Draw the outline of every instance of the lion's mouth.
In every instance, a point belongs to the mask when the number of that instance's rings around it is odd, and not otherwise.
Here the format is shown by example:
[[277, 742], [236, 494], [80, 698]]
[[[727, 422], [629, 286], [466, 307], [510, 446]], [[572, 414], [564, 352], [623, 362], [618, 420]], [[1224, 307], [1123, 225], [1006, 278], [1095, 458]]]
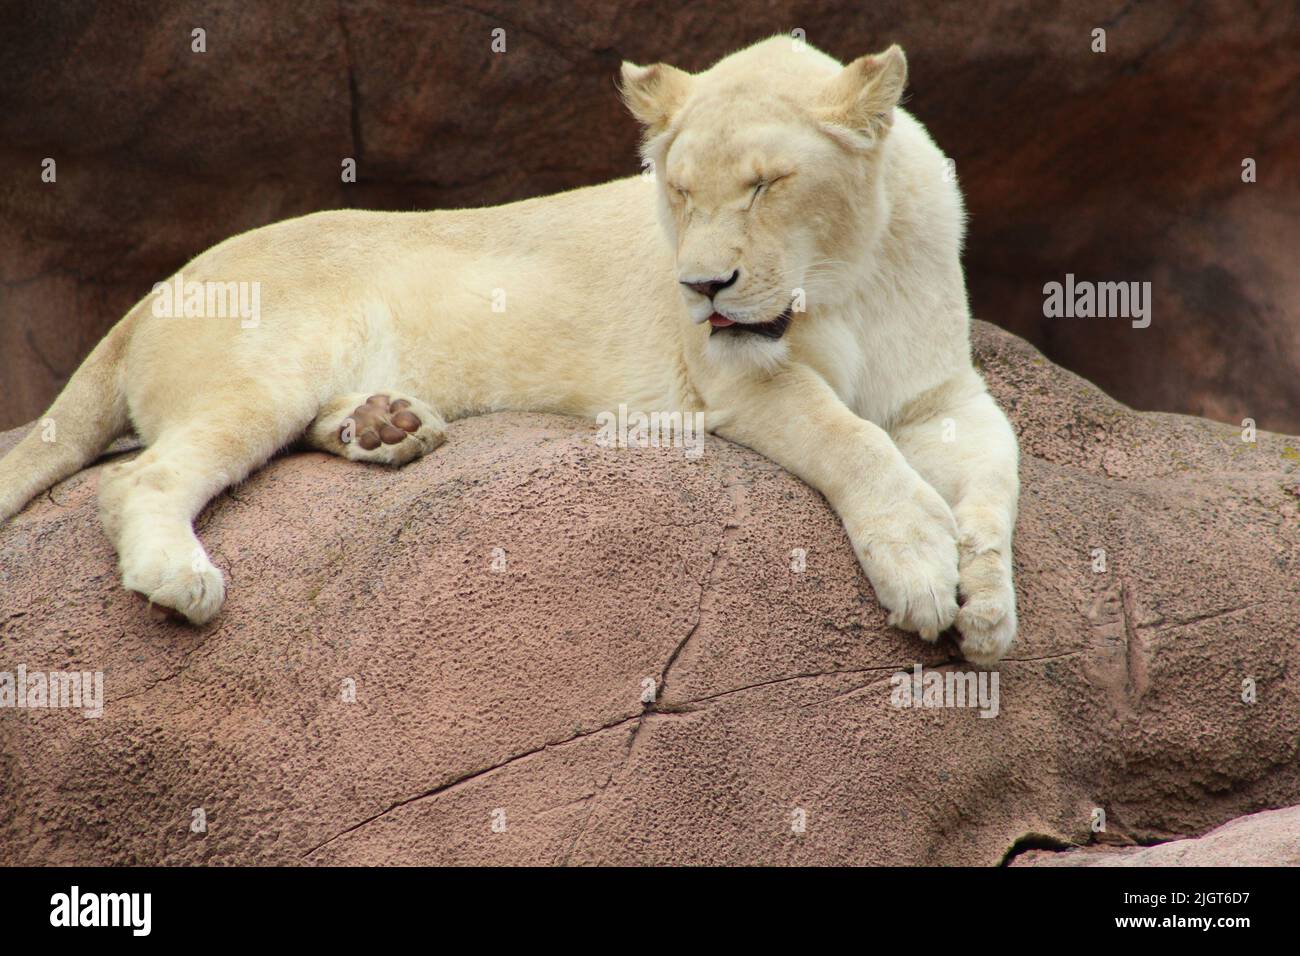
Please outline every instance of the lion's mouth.
[[712, 327], [710, 334], [744, 335], [751, 334], [773, 340], [780, 339], [788, 329], [791, 318], [791, 309], [788, 308], [775, 319], [762, 323], [740, 323], [725, 317], [716, 312], [709, 316], [709, 321]]

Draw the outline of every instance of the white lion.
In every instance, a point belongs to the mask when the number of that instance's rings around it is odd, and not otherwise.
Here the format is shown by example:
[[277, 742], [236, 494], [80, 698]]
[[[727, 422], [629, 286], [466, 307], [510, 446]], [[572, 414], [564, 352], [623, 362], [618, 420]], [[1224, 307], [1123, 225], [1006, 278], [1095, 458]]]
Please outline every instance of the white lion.
[[819, 490], [836, 510], [891, 622], [930, 641], [955, 622], [966, 658], [987, 665], [1004, 655], [1017, 629], [1011, 546], [1018, 499], [1017, 440], [971, 364], [968, 303], [960, 261], [965, 213], [947, 162], [919, 123], [897, 106], [906, 81], [906, 59], [897, 47], [843, 65], [801, 43], [777, 36], [737, 53], [695, 76], [667, 65], [622, 65], [623, 95], [643, 129], [650, 174], [490, 209], [418, 213], [324, 212], [261, 228], [221, 243], [181, 269], [187, 284], [258, 290], [261, 316], [254, 322], [203, 313], [202, 295], [185, 315], [159, 315], [161, 287], [131, 310], [90, 355], [49, 410], [58, 440], [33, 430], [0, 464], [0, 522], [14, 515], [31, 497], [94, 460], [113, 438], [133, 428], [147, 447], [138, 457], [104, 470], [99, 490], [103, 523], [119, 554], [123, 585], [199, 624], [213, 618], [224, 600], [224, 581], [193, 532], [192, 521], [207, 501], [298, 438], [352, 460], [401, 465], [439, 446], [448, 420], [495, 410], [539, 410], [589, 417], [615, 407], [705, 412], [708, 431], [757, 450]]

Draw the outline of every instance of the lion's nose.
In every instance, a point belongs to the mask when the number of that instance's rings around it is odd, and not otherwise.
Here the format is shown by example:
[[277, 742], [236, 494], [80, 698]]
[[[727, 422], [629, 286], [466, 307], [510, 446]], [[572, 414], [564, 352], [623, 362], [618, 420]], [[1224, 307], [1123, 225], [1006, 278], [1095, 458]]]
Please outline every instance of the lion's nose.
[[692, 281], [682, 280], [681, 284], [712, 300], [719, 292], [735, 284], [739, 276], [739, 270], [735, 269], [728, 278], [722, 279], [717, 278], [699, 281]]

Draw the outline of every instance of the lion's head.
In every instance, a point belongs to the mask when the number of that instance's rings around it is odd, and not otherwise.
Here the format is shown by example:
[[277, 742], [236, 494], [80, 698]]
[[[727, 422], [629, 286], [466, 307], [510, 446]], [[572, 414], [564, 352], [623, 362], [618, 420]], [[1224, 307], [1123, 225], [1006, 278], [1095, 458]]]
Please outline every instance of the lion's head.
[[708, 350], [717, 359], [747, 358], [769, 365], [785, 355], [784, 335], [803, 310], [835, 305], [850, 285], [848, 274], [862, 267], [885, 216], [878, 161], [906, 80], [906, 60], [897, 46], [844, 65], [790, 37], [774, 37], [724, 59], [705, 72], [693, 75], [668, 65], [623, 64], [621, 90], [628, 107], [643, 126], [642, 154], [654, 173], [660, 195], [660, 217], [676, 252], [677, 275], [691, 318], [712, 324]]

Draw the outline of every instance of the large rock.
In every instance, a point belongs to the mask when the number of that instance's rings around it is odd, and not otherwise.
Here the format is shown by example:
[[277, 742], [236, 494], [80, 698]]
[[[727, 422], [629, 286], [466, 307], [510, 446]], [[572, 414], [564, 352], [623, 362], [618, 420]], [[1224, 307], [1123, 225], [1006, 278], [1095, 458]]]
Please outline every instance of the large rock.
[[[0, 669], [103, 671], [106, 705], [96, 720], [65, 710], [0, 710], [0, 863], [997, 863], [1016, 845], [1089, 843], [1096, 807], [1105, 811], [1107, 842], [1151, 842], [1201, 832], [1248, 811], [1300, 803], [1300, 450], [1300, 441], [1266, 433], [1244, 445], [1238, 430], [1199, 419], [1130, 412], [1008, 334], [980, 324], [976, 353], [1022, 439], [1024, 494], [1016, 547], [1022, 634], [999, 673], [999, 715], [986, 720], [970, 709], [895, 709], [890, 676], [914, 666], [965, 671], [950, 643], [932, 647], [888, 627], [835, 516], [817, 494], [755, 453], [713, 438], [697, 461], [674, 449], [602, 449], [593, 423], [544, 415], [497, 415], [457, 422], [438, 453], [396, 472], [311, 453], [284, 456], [203, 512], [200, 533], [232, 585], [223, 615], [202, 629], [151, 620], [139, 599], [117, 587], [114, 556], [95, 519], [96, 468], [62, 483], [0, 531]], [[791, 570], [794, 550], [806, 551], [806, 571]], [[201, 808], [207, 832], [190, 830]]]
[[1020, 866], [1300, 866], [1300, 806], [1276, 810], [1264, 811], [1234, 820], [1200, 837], [1173, 841], [1150, 847], [1092, 847], [1064, 852], [1031, 850], [1015, 858], [1010, 865]]
[[[968, 265], [976, 314], [1009, 327], [1127, 402], [1300, 433], [1300, 330], [1294, 250], [1300, 246], [1300, 65], [1290, 0], [1126, 3], [1106, 0], [1044, 5], [1025, 0], [979, 0], [944, 5], [811, 0], [792, 21], [786, 5], [740, 0], [682, 6], [667, 17], [659, 5], [598, 0], [482, 0], [473, 7], [417, 2], [253, 5], [236, 0], [122, 0], [113, 4], [32, 3], [7, 9], [0, 44], [0, 367], [0, 428], [35, 418], [105, 330], [155, 283], [205, 248], [239, 231], [297, 214], [348, 205], [397, 210], [497, 203], [634, 173], [636, 130], [613, 91], [619, 61], [669, 59], [695, 70], [767, 34], [803, 30], [808, 40], [845, 60], [897, 40], [909, 51], [912, 81], [908, 104], [955, 160], [971, 213]], [[1068, 273], [1090, 280], [1151, 281], [1152, 327], [1136, 331], [1124, 320], [1055, 320], [1042, 317], [1042, 286]], [[358, 183], [340, 182], [344, 158], [358, 160]], [[57, 184], [41, 182], [41, 162], [57, 160]], [[206, 29], [207, 53], [190, 50], [195, 28]], [[1106, 53], [1091, 52], [1095, 28], [1107, 30]], [[1245, 158], [1256, 162], [1257, 183], [1240, 179]], [[495, 29], [505, 30], [506, 53], [491, 50]]]

